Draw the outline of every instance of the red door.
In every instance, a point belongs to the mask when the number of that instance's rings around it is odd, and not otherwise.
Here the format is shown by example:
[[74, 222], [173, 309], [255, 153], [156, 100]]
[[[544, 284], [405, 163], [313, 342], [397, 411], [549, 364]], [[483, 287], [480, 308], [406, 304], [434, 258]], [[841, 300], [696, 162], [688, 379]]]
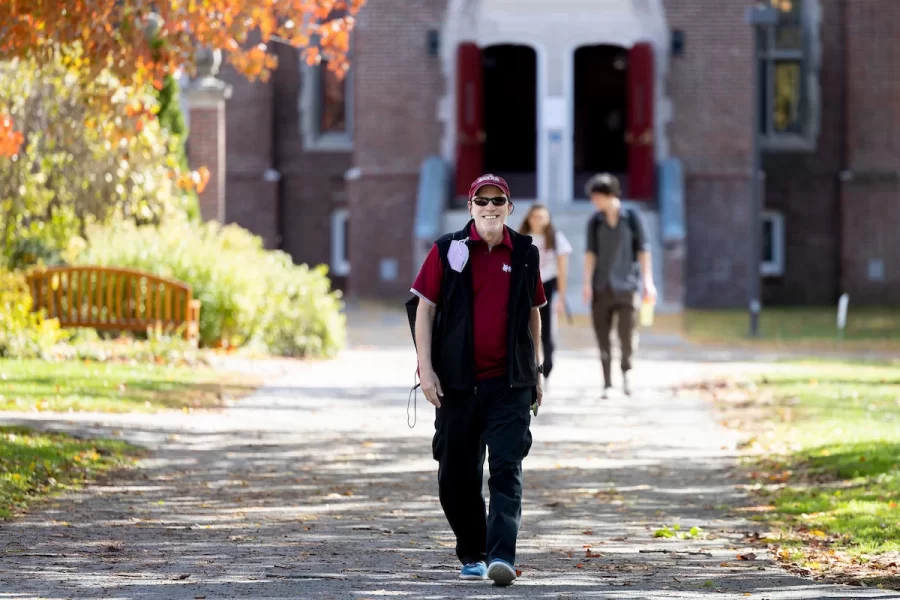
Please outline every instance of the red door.
[[480, 48], [472, 42], [464, 42], [459, 45], [457, 53], [457, 87], [456, 91], [457, 107], [456, 192], [457, 196], [466, 197], [471, 183], [482, 174], [485, 136], [484, 129], [483, 79], [482, 55]]
[[649, 200], [653, 198], [655, 186], [655, 162], [654, 117], [653, 113], [654, 103], [654, 70], [652, 45], [643, 41], [635, 45], [630, 52], [628, 79], [628, 111], [626, 140], [628, 144], [629, 198], [637, 200]]

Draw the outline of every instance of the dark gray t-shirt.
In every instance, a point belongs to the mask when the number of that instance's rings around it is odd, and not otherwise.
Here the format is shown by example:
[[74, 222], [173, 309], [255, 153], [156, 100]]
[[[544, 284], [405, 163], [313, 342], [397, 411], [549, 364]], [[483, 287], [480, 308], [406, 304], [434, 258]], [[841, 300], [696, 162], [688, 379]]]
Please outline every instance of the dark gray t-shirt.
[[604, 212], [598, 211], [588, 221], [586, 238], [588, 251], [596, 254], [596, 264], [593, 275], [593, 288], [595, 292], [604, 292], [608, 287], [617, 292], [634, 292], [640, 288], [640, 266], [638, 262], [637, 254], [642, 251], [649, 251], [649, 246], [639, 214], [635, 211], [622, 206], [620, 210], [619, 219], [614, 228], [609, 226]]

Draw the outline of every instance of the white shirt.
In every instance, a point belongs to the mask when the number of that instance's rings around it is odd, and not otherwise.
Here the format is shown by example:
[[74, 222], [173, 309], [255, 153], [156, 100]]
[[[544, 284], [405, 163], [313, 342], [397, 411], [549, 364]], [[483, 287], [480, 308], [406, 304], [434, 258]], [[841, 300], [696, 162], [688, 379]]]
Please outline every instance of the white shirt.
[[562, 232], [557, 230], [555, 236], [556, 242], [556, 246], [555, 250], [546, 250], [546, 240], [544, 234], [530, 234], [533, 238], [533, 244], [538, 248], [540, 257], [540, 269], [543, 283], [558, 276], [558, 270], [557, 257], [570, 254], [573, 250], [572, 246]]

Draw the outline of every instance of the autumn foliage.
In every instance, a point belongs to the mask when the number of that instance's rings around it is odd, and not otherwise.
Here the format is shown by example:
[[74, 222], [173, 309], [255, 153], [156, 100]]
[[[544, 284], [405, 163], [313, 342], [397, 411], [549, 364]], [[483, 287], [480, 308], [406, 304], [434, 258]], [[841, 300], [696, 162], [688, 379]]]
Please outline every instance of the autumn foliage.
[[[51, 62], [60, 47], [78, 47], [80, 59], [69, 64], [70, 73], [81, 83], [87, 84], [104, 72], [109, 72], [124, 85], [135, 89], [150, 83], [160, 88], [164, 76], [185, 68], [192, 72], [194, 55], [199, 47], [219, 49], [236, 70], [251, 79], [266, 79], [278, 63], [267, 46], [274, 41], [303, 48], [308, 62], [314, 65], [324, 58], [332, 70], [346, 72], [349, 37], [355, 16], [365, 0], [143, 0], [7, 0], [0, 3], [0, 61], [21, 58]], [[22, 137], [6, 112], [0, 106], [0, 155], [13, 156], [22, 143]], [[251, 35], [257, 35], [260, 43], [250, 44]], [[94, 101], [101, 103], [108, 98], [99, 95]]]
[[9, 156], [15, 154], [22, 143], [23, 139], [22, 132], [14, 131], [11, 119], [7, 116], [2, 116], [0, 119], [0, 156]]

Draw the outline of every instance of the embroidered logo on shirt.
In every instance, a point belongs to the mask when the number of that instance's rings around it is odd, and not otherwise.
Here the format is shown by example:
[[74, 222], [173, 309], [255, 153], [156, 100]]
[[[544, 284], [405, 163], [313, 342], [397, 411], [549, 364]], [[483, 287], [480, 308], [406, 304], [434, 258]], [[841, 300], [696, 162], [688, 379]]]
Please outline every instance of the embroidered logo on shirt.
[[503, 264], [502, 268], [504, 272], [511, 272], [511, 266], [507, 264]]

